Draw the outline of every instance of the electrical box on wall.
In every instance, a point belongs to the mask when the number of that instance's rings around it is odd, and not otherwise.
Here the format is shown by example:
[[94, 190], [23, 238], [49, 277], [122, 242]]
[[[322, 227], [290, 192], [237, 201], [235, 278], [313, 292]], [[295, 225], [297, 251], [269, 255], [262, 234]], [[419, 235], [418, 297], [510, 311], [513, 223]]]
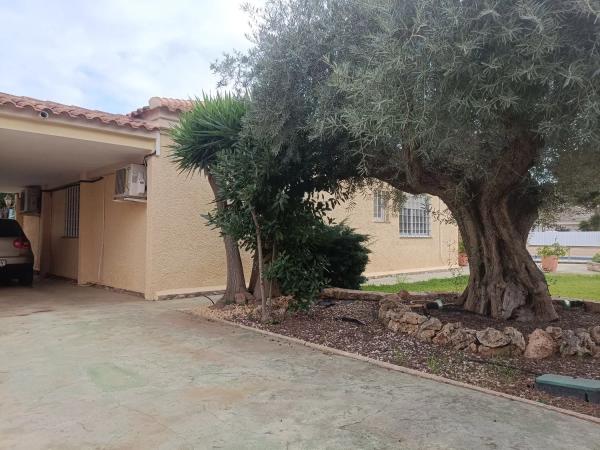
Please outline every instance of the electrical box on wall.
[[146, 200], [146, 166], [139, 164], [130, 164], [115, 171], [115, 192], [114, 199], [117, 200], [140, 201], [142, 202]]

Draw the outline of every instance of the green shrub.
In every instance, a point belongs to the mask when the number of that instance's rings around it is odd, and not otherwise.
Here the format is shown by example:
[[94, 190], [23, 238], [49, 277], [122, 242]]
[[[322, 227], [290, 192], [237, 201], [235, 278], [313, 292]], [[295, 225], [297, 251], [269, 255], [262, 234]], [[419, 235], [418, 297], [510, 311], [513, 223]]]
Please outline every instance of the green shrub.
[[294, 302], [289, 306], [293, 309], [302, 310], [306, 310], [317, 296], [320, 291], [326, 284], [326, 261], [322, 256], [313, 254], [308, 248], [291, 253], [281, 253], [271, 265], [267, 268], [266, 278], [271, 279], [276, 278], [282, 293], [294, 296]]
[[462, 240], [458, 242], [458, 253], [466, 253], [466, 248], [464, 243]]
[[582, 231], [600, 231], [600, 215], [599, 213], [595, 213], [595, 214], [591, 216], [589, 220], [585, 220], [579, 223], [579, 230]]
[[331, 286], [352, 289], [358, 289], [366, 280], [362, 275], [368, 262], [369, 249], [364, 245], [368, 240], [367, 236], [357, 233], [351, 228], [342, 223], [338, 225], [327, 225], [319, 220], [315, 225], [307, 226], [300, 242], [290, 238], [275, 260], [267, 269], [266, 278], [271, 279], [277, 279], [281, 292], [294, 297], [294, 303], [290, 306], [295, 309], [306, 310], [324, 286]]
[[368, 255], [370, 251], [367, 247], [368, 236], [358, 233], [353, 229], [343, 223], [336, 225], [323, 225], [317, 234], [314, 244], [314, 253], [325, 258], [328, 282], [328, 286], [351, 289], [359, 289], [366, 279], [363, 274], [369, 259]]
[[561, 246], [558, 242], [553, 243], [555, 244], [544, 246], [539, 248], [537, 252], [538, 256], [542, 257], [551, 256], [555, 256], [559, 257], [566, 256], [570, 248]]
[[592, 258], [592, 262], [599, 263], [600, 263], [600, 252], [598, 253], [596, 253]]

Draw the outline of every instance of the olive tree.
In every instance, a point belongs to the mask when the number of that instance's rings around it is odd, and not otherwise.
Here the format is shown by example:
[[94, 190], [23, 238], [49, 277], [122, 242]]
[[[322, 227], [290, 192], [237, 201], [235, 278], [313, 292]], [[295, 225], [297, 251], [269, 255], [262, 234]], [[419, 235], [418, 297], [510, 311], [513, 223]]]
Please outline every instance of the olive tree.
[[234, 80], [252, 90], [251, 120], [255, 128], [280, 140], [279, 148], [293, 152], [299, 142], [310, 141], [332, 153], [345, 154], [356, 166], [355, 175], [377, 178], [408, 194], [434, 194], [444, 201], [456, 220], [469, 255], [470, 279], [462, 298], [465, 309], [499, 318], [556, 318], [544, 277], [526, 250], [526, 239], [542, 205], [556, 190], [563, 175], [577, 173], [581, 161], [600, 148], [600, 10], [598, 0], [372, 0], [272, 0], [259, 13], [253, 38], [255, 46], [245, 55], [229, 55], [214, 67], [229, 81]]
[[470, 279], [463, 297], [465, 309], [499, 318], [536, 316], [545, 319], [556, 318], [544, 276], [527, 253], [526, 240], [545, 196], [555, 180], [556, 169], [572, 154], [596, 152], [600, 141], [600, 4], [584, 0], [512, 1], [405, 0], [377, 2], [362, 9], [366, 15], [379, 19], [372, 38], [356, 50], [353, 64], [338, 63], [332, 80], [345, 100], [335, 114], [335, 127], [342, 127], [366, 147], [365, 159], [373, 174], [405, 192], [435, 194], [447, 204], [457, 222], [469, 256]]

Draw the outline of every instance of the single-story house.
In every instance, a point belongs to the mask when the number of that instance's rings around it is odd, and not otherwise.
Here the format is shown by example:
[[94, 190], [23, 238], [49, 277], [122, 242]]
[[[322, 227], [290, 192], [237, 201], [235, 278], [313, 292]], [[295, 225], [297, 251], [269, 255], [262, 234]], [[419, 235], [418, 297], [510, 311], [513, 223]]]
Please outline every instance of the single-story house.
[[[19, 192], [20, 196], [17, 216], [30, 240], [36, 257], [36, 267], [40, 272], [74, 280], [81, 284], [96, 284], [141, 293], [146, 299], [224, 288], [226, 274], [224, 252], [218, 232], [206, 226], [202, 215], [212, 209], [212, 194], [205, 177], [181, 175], [171, 160], [169, 129], [191, 105], [191, 101], [153, 97], [148, 105], [126, 115], [114, 114], [25, 97], [0, 93], [0, 192]], [[455, 226], [434, 221], [426, 202], [434, 209], [444, 208], [437, 198], [410, 198], [399, 215], [390, 214], [380, 194], [356, 198], [353, 207], [335, 212], [338, 219], [346, 218], [350, 225], [371, 236], [372, 252], [366, 275], [381, 275], [401, 272], [443, 269], [456, 262], [457, 230]], [[249, 256], [245, 255], [245, 265], [250, 268]]]

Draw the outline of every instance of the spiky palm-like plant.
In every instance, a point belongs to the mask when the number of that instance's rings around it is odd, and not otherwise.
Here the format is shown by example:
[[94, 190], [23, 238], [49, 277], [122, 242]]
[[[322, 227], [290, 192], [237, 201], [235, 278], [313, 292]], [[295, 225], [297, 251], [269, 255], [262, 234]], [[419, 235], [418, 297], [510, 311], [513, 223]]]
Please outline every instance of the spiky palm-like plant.
[[[247, 109], [247, 102], [230, 94], [218, 94], [214, 96], [203, 94], [203, 98], [197, 98], [193, 108], [188, 112], [181, 115], [179, 123], [170, 131], [174, 143], [172, 147], [172, 157], [181, 172], [190, 174], [203, 173], [207, 178], [213, 192], [217, 209], [223, 209], [227, 207], [226, 202], [221, 198], [219, 186], [211, 171], [211, 167], [214, 163], [219, 152], [226, 151], [233, 149], [238, 141], [240, 132], [242, 128], [242, 121]], [[225, 293], [219, 304], [234, 303], [236, 294], [250, 295], [247, 290], [239, 249], [236, 241], [224, 233], [223, 237], [226, 255], [227, 269], [227, 284]]]

